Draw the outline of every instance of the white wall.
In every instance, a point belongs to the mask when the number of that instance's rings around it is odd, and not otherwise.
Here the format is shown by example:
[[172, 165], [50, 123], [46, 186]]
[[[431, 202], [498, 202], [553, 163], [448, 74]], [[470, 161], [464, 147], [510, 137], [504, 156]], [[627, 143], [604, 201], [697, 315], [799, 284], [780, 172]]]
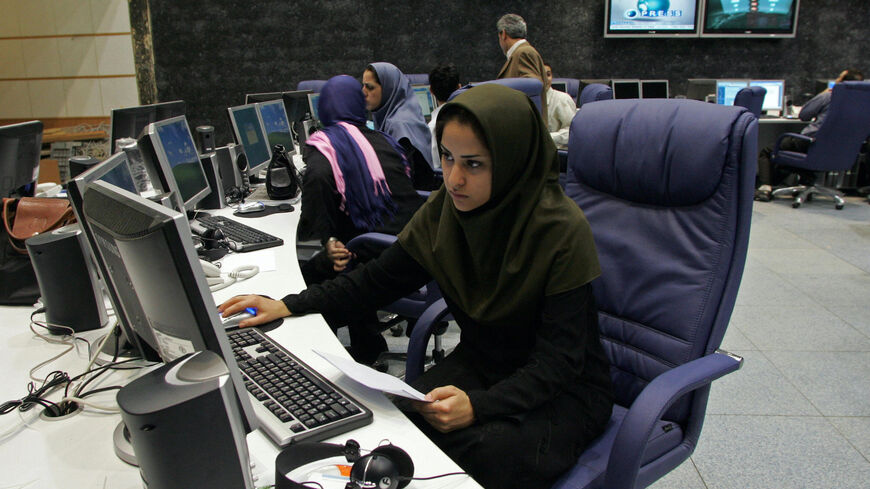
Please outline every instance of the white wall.
[[0, 119], [82, 117], [108, 116], [113, 108], [139, 105], [127, 0], [0, 0]]

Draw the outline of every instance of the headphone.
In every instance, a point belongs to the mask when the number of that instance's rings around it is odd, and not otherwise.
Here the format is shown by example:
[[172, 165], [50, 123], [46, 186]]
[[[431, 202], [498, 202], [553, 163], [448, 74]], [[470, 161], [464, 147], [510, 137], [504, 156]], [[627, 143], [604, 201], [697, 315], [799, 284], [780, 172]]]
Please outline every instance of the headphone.
[[203, 246], [197, 249], [198, 255], [208, 261], [214, 261], [219, 259], [226, 255], [230, 250], [230, 246], [228, 241], [220, 229], [207, 229], [198, 237]]
[[414, 465], [409, 455], [402, 449], [389, 443], [379, 446], [366, 455], [360, 456], [360, 444], [351, 438], [343, 445], [313, 442], [300, 442], [289, 445], [280, 452], [275, 461], [275, 489], [308, 489], [312, 487], [289, 479], [286, 474], [299, 467], [318, 460], [338, 456], [344, 456], [348, 462], [353, 464], [350, 473], [350, 481], [346, 484], [345, 489], [402, 489], [413, 479]]

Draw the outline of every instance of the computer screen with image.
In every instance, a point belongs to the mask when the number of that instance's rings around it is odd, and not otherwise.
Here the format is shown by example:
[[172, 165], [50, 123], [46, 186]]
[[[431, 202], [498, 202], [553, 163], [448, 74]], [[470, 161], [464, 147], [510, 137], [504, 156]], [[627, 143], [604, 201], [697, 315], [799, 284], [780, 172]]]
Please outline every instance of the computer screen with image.
[[307, 95], [309, 106], [309, 113], [312, 119], [319, 122], [319, 102], [320, 94], [312, 92]]
[[428, 120], [431, 116], [431, 114], [435, 107], [434, 98], [430, 90], [430, 85], [417, 85], [412, 87], [419, 103], [423, 116]]
[[701, 37], [795, 37], [798, 18], [799, 0], [705, 0]]
[[276, 144], [281, 144], [289, 154], [295, 153], [295, 145], [283, 100], [279, 99], [271, 101], [257, 103], [256, 106], [260, 116], [265, 131], [270, 149]]
[[749, 86], [758, 86], [766, 89], [766, 92], [761, 109], [769, 114], [776, 111], [779, 116], [784, 107], [784, 80], [750, 80]]
[[716, 85], [716, 103], [720, 105], [734, 105], [734, 101], [737, 94], [740, 90], [749, 86], [749, 82], [746, 80], [717, 80]]
[[680, 36], [697, 37], [698, 33], [699, 5], [699, 0], [645, 1], [641, 2], [634, 0], [606, 0], [605, 5], [605, 37], [676, 37]]
[[267, 167], [271, 158], [271, 151], [266, 134], [261, 122], [256, 106], [252, 104], [227, 108], [236, 143], [242, 146], [248, 161], [248, 176], [255, 176]]

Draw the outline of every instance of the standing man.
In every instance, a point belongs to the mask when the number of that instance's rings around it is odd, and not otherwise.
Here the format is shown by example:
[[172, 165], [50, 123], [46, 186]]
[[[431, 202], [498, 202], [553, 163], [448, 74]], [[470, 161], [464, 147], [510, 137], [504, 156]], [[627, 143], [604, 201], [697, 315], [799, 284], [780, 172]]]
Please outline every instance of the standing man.
[[432, 135], [432, 143], [433, 165], [437, 168], [441, 168], [441, 159], [435, 132], [435, 127], [438, 114], [443, 104], [445, 104], [453, 92], [461, 87], [458, 70], [453, 63], [443, 63], [436, 66], [429, 74], [429, 79], [430, 91], [436, 100], [437, 106], [431, 114], [431, 118], [428, 124]]
[[527, 31], [527, 26], [523, 18], [516, 14], [506, 14], [498, 20], [497, 25], [499, 44], [502, 50], [508, 58], [496, 78], [534, 77], [542, 81], [543, 85], [541, 96], [542, 113], [546, 119], [548, 114], [547, 107], [547, 91], [550, 84], [546, 76], [543, 58], [526, 39]]

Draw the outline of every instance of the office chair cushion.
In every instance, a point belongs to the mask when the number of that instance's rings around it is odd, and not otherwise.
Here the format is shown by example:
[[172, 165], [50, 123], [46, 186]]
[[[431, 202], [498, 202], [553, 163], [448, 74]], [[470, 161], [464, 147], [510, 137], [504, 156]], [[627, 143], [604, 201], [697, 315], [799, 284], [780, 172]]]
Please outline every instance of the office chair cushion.
[[804, 168], [807, 155], [803, 153], [779, 150], [776, 154], [776, 164], [790, 166], [800, 168]]
[[[730, 119], [712, 115], [724, 107], [687, 100], [644, 100], [642, 104], [635, 100], [616, 100], [606, 103], [585, 105], [572, 122], [570, 131], [569, 172], [575, 172], [577, 180], [595, 189], [635, 203], [675, 206], [693, 205], [710, 197], [719, 185], [729, 149], [728, 139], [735, 121], [745, 109], [732, 107], [733, 113]], [[625, 106], [636, 105], [631, 111], [625, 112]]]

